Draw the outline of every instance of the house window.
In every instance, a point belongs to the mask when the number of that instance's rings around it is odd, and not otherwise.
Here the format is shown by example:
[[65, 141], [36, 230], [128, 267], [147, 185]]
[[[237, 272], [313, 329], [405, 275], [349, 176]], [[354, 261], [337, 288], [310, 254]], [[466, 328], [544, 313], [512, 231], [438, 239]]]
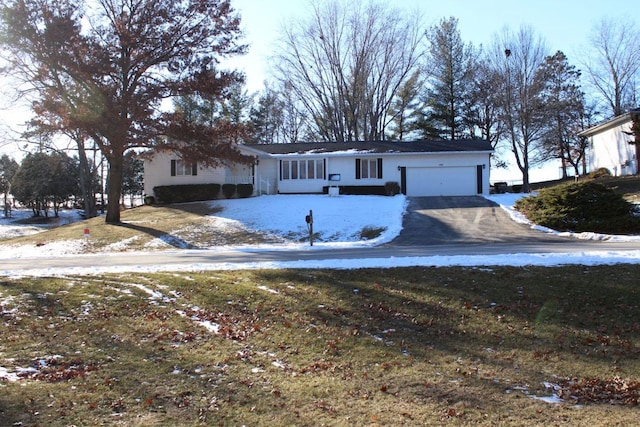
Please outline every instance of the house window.
[[372, 159], [369, 158], [365, 159], [356, 159], [356, 179], [382, 179], [382, 158]]
[[197, 175], [197, 162], [188, 162], [181, 159], [171, 160], [171, 176], [193, 176]]
[[313, 159], [309, 160], [303, 159], [305, 160], [281, 160], [281, 180], [320, 180], [324, 179], [324, 160]]

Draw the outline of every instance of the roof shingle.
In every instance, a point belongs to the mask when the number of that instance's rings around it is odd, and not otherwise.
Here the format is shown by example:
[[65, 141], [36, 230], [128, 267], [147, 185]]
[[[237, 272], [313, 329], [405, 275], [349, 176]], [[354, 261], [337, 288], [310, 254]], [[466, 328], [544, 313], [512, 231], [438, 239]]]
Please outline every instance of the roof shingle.
[[282, 144], [245, 144], [250, 148], [272, 154], [310, 154], [315, 153], [319, 154], [352, 151], [356, 152], [379, 153], [427, 153], [450, 152], [465, 152], [494, 151], [490, 144], [484, 140], [472, 139], [450, 141], [446, 140], [432, 140], [405, 142], [378, 141], [374, 142], [348, 142], [344, 143], [330, 142], [317, 142]]

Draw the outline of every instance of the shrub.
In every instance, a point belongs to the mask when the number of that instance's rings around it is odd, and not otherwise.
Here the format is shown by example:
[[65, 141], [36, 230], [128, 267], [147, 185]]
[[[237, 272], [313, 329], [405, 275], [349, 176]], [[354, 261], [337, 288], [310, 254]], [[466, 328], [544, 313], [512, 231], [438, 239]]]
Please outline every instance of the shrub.
[[229, 199], [233, 197], [236, 191], [236, 184], [223, 184], [222, 187], [222, 192], [225, 197], [225, 198]]
[[155, 197], [153, 196], [148, 195], [144, 197], [144, 204], [147, 205], [151, 205], [155, 203]]
[[640, 228], [640, 219], [633, 216], [634, 206], [613, 190], [592, 181], [587, 182], [564, 184], [541, 190], [537, 195], [524, 198], [517, 201], [515, 207], [529, 218], [534, 223], [560, 231], [587, 231], [603, 233], [622, 233], [637, 232]]
[[253, 193], [253, 184], [239, 184], [238, 183], [237, 188], [238, 197], [242, 198], [246, 198], [250, 197]]
[[[341, 195], [387, 195], [385, 186], [381, 185], [355, 186], [348, 186], [344, 185], [339, 187], [339, 191]], [[323, 193], [327, 195], [329, 187], [324, 185], [323, 189]]]
[[588, 177], [593, 179], [603, 177], [607, 177], [612, 176], [611, 172], [606, 168], [603, 167], [589, 173]]
[[217, 198], [220, 191], [220, 184], [191, 184], [189, 185], [178, 185], [158, 186], [154, 187], [153, 191], [158, 202], [166, 204], [209, 200]]
[[392, 182], [390, 181], [385, 183], [385, 191], [388, 196], [394, 196], [400, 193], [400, 185], [396, 182]]

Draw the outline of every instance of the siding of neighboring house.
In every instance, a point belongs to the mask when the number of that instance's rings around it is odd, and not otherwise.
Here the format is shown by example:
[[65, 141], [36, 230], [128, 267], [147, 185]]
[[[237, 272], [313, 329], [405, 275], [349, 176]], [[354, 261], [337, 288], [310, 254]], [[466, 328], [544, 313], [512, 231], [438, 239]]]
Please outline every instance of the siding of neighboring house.
[[618, 117], [607, 122], [584, 131], [580, 135], [587, 137], [589, 142], [588, 147], [588, 166], [590, 171], [594, 171], [600, 168], [607, 168], [614, 176], [629, 175], [636, 174], [638, 164], [635, 145], [629, 144], [633, 137], [625, 133], [629, 131], [632, 123], [629, 113]]

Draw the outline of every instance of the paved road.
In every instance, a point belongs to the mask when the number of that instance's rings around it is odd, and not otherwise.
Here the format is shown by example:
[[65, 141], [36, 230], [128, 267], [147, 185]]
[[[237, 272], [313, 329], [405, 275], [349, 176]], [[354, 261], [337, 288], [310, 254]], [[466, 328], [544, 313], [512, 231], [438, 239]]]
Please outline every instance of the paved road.
[[420, 246], [395, 246], [390, 245], [374, 248], [257, 251], [245, 250], [221, 251], [194, 250], [152, 253], [127, 253], [108, 255], [80, 255], [63, 257], [30, 259], [26, 258], [2, 260], [0, 275], [5, 271], [15, 275], [18, 271], [47, 270], [53, 275], [57, 269], [77, 268], [84, 271], [114, 266], [129, 267], [131, 271], [143, 270], [145, 266], [163, 265], [176, 267], [197, 264], [226, 264], [315, 260], [336, 260], [336, 266], [340, 266], [342, 260], [357, 259], [364, 259], [469, 255], [507, 255], [517, 253], [575, 253], [584, 254], [595, 251], [617, 251], [640, 250], [640, 243], [612, 243], [593, 241], [574, 241], [568, 240], [564, 242], [509, 244], [502, 243], [490, 244], [455, 244]]
[[1, 260], [0, 271], [17, 271], [50, 269], [52, 274], [58, 268], [92, 268], [114, 266], [125, 266], [133, 269], [155, 265], [225, 264], [311, 260], [335, 260], [356, 259], [469, 255], [493, 255], [521, 253], [584, 253], [596, 251], [619, 251], [640, 250], [640, 243], [628, 242], [619, 243], [598, 241], [587, 241], [550, 235], [513, 222], [500, 207], [481, 197], [461, 198], [412, 198], [403, 224], [404, 230], [394, 241], [378, 247], [339, 249], [320, 249], [316, 247], [294, 250], [190, 250], [154, 253], [129, 253], [102, 255], [85, 255], [30, 259], [26, 258]]

